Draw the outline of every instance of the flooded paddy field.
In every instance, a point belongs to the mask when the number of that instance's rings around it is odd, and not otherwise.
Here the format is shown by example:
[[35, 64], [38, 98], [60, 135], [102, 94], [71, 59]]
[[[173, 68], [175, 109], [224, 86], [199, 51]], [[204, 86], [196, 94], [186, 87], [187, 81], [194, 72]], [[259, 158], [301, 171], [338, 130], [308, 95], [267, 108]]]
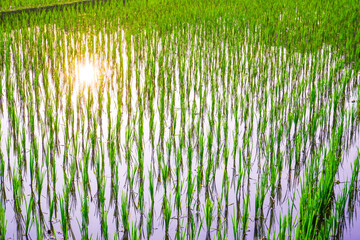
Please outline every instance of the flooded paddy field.
[[284, 31], [241, 13], [243, 1], [216, 1], [192, 8], [195, 3], [181, 2], [185, 6], [175, 13], [172, 9], [179, 4], [169, 0], [163, 3], [139, 1], [126, 2], [111, 1], [97, 5], [71, 7], [67, 10], [10, 14], [2, 16], [0, 35], [0, 120], [1, 124], [0, 181], [0, 239], [296, 239], [358, 239], [360, 234], [356, 227], [359, 223], [359, 131], [360, 110], [359, 65], [355, 58], [358, 48], [352, 34], [342, 33], [345, 39], [337, 45], [323, 37], [307, 37], [298, 39], [297, 34], [307, 36], [308, 30], [291, 26], [293, 22], [317, 23], [320, 30], [323, 24], [304, 19], [300, 12], [293, 16], [290, 8], [280, 9], [269, 18], [280, 22], [286, 17], [289, 24]]

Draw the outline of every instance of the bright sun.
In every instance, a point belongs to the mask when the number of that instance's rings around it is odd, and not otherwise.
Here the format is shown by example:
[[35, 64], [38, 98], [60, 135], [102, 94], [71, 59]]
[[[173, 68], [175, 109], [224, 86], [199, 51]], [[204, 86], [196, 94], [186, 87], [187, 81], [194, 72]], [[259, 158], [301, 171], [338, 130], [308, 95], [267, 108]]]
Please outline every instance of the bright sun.
[[86, 84], [91, 84], [95, 82], [96, 76], [95, 68], [92, 64], [88, 63], [84, 63], [86, 64], [80, 64], [78, 71], [79, 70], [78, 76], [81, 83]]

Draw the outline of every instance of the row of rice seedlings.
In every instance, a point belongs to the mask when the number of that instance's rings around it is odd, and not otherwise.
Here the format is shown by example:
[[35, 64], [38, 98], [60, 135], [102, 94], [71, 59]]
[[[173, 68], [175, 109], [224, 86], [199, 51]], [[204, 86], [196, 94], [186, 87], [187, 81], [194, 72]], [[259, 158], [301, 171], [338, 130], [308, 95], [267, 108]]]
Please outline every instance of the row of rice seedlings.
[[4, 0], [0, 5], [0, 10], [5, 12], [11, 10], [16, 10], [20, 9], [33, 8], [41, 7], [50, 5], [59, 4], [69, 3], [69, 0], [29, 0], [21, 1], [17, 0], [11, 1]]

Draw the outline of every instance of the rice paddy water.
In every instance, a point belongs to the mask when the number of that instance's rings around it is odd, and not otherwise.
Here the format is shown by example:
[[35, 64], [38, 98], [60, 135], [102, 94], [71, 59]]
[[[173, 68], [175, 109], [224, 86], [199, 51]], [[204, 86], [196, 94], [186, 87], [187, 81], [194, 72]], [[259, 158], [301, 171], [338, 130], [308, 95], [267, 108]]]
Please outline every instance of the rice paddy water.
[[352, 0], [312, 1], [308, 4], [274, 0], [266, 2], [241, 0], [96, 1], [57, 9], [5, 12], [13, 8], [58, 3], [52, 0], [35, 2], [5, 1], [1, 4], [0, 33], [0, 143], [0, 239], [120, 239], [358, 239], [360, 234], [356, 227], [359, 223], [359, 130], [360, 110], [359, 35], [358, 6]]

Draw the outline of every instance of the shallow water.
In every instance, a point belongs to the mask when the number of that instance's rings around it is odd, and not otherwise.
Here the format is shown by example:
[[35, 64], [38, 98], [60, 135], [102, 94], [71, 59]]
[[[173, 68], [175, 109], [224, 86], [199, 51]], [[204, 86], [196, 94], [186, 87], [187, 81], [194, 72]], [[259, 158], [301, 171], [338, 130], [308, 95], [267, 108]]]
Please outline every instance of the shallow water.
[[[349, 112], [357, 109], [359, 74], [346, 67], [334, 68], [342, 59], [327, 45], [319, 53], [289, 55], [285, 49], [255, 44], [257, 37], [247, 31], [238, 36], [230, 36], [225, 40], [212, 39], [204, 26], [188, 26], [183, 30], [176, 29], [169, 34], [147, 31], [128, 37], [123, 29], [108, 33], [103, 31], [96, 34], [67, 32], [52, 25], [11, 32], [12, 37], [18, 36], [18, 41], [14, 41], [4, 32], [1, 44], [9, 42], [3, 57], [10, 60], [2, 66], [3, 108], [1, 123], [1, 149], [5, 162], [5, 183], [6, 203], [7, 237], [20, 237], [25, 233], [17, 228], [25, 222], [16, 223], [11, 174], [18, 171], [18, 161], [26, 156], [27, 164], [22, 173], [23, 195], [28, 203], [31, 194], [29, 161], [33, 152], [31, 132], [30, 115], [34, 114], [34, 133], [39, 152], [39, 166], [45, 175], [41, 198], [36, 198], [36, 214], [38, 219], [43, 213], [46, 236], [63, 237], [59, 204], [53, 220], [49, 222], [49, 206], [54, 195], [63, 198], [65, 178], [70, 176], [71, 161], [76, 162], [77, 167], [69, 205], [70, 237], [80, 238], [82, 217], [80, 195], [84, 195], [81, 169], [86, 151], [90, 150], [89, 177], [89, 236], [105, 238], [101, 228], [101, 218], [103, 211], [98, 205], [99, 200], [95, 160], [99, 159], [104, 162], [105, 196], [109, 237], [124, 235], [124, 226], [120, 215], [118, 221], [114, 216], [120, 213], [122, 193], [130, 197], [129, 206], [130, 228], [141, 229], [143, 238], [147, 237], [146, 224], [151, 204], [148, 171], [154, 168], [154, 210], [151, 239], [166, 237], [162, 207], [165, 191], [160, 172], [161, 165], [170, 164], [171, 174], [167, 181], [166, 196], [171, 198], [172, 211], [168, 235], [173, 240], [179, 227], [182, 233], [187, 231], [192, 215], [196, 224], [195, 229], [204, 221], [198, 237], [203, 240], [209, 236], [205, 224], [205, 198], [212, 199], [214, 206], [210, 237], [224, 236], [233, 239], [233, 219], [239, 223], [242, 231], [245, 194], [249, 193], [249, 224], [245, 232], [248, 239], [259, 239], [279, 232], [279, 217], [287, 214], [294, 198], [293, 221], [297, 220], [297, 210], [301, 197], [301, 184], [306, 182], [305, 174], [315, 155], [319, 154], [320, 171], [323, 163], [324, 151], [330, 149], [332, 136], [343, 117], [344, 122], [342, 161], [335, 179], [340, 182], [333, 189], [335, 197], [342, 192], [344, 184], [352, 175], [351, 165], [358, 156], [358, 119], [347, 119]], [[200, 188], [195, 187], [191, 204], [187, 205], [188, 177], [190, 172], [195, 185], [200, 164], [199, 149], [200, 135], [204, 139], [203, 175], [212, 157], [208, 194], [206, 180], [202, 179]], [[267, 190], [262, 207], [263, 221], [255, 220], [255, 196], [263, 171], [276, 171], [275, 189], [270, 190], [270, 176], [266, 177]], [[138, 196], [141, 186], [138, 153], [140, 104], [144, 108], [142, 141], [144, 204], [144, 212], [138, 210]], [[175, 154], [180, 149], [182, 135], [184, 137], [180, 178], [183, 188], [181, 192], [181, 213], [177, 212], [175, 205], [176, 173]], [[112, 171], [109, 145], [114, 140], [115, 160], [118, 165], [119, 191], [117, 198], [119, 209], [115, 210], [116, 201], [111, 201], [111, 187]], [[344, 239], [360, 234], [355, 227], [360, 218], [355, 215], [354, 219], [344, 231]], [[350, 76], [338, 105], [334, 110], [335, 91], [340, 89], [346, 74]], [[52, 182], [51, 164], [47, 165], [46, 155], [49, 150], [56, 163], [56, 186]], [[225, 194], [223, 184], [224, 173], [229, 179], [228, 203], [222, 198]], [[151, 116], [155, 122], [154, 149], [151, 142], [150, 124]], [[18, 121], [14, 123], [10, 110], [12, 100]], [[29, 235], [36, 239], [36, 227], [34, 222]], [[25, 35], [37, 40], [41, 47], [25, 39]], [[315, 101], [310, 106], [311, 89], [315, 89]], [[191, 171], [188, 156], [189, 149], [193, 149]], [[13, 95], [9, 100], [7, 86], [13, 86]], [[281, 175], [277, 161], [281, 155], [283, 159]], [[308, 135], [311, 126], [315, 127], [313, 140]], [[320, 116], [315, 125], [309, 125], [316, 114]], [[212, 147], [208, 150], [209, 136], [214, 137]], [[225, 147], [228, 151], [228, 163], [225, 167]], [[22, 201], [22, 215], [26, 214], [25, 201]], [[298, 115], [298, 124], [288, 124]], [[240, 171], [244, 173], [237, 192]], [[21, 146], [22, 134], [25, 134], [26, 144]], [[94, 148], [90, 137], [96, 133]], [[126, 132], [131, 132], [130, 142], [127, 142]], [[19, 144], [20, 152], [15, 152], [15, 144]], [[355, 213], [359, 208], [358, 198], [355, 204]], [[236, 119], [234, 107], [238, 106], [238, 115]], [[132, 153], [126, 157], [127, 147]], [[37, 197], [36, 186], [34, 179], [34, 192]], [[36, 91], [36, 78], [40, 82]], [[164, 108], [163, 116], [161, 112], [162, 101]], [[128, 182], [134, 177], [133, 186]], [[165, 163], [159, 163], [160, 155]], [[113, 137], [108, 135], [109, 126]], [[64, 155], [70, 159], [64, 162]], [[167, 148], [171, 145], [170, 156]], [[40, 102], [36, 105], [36, 96]]]

